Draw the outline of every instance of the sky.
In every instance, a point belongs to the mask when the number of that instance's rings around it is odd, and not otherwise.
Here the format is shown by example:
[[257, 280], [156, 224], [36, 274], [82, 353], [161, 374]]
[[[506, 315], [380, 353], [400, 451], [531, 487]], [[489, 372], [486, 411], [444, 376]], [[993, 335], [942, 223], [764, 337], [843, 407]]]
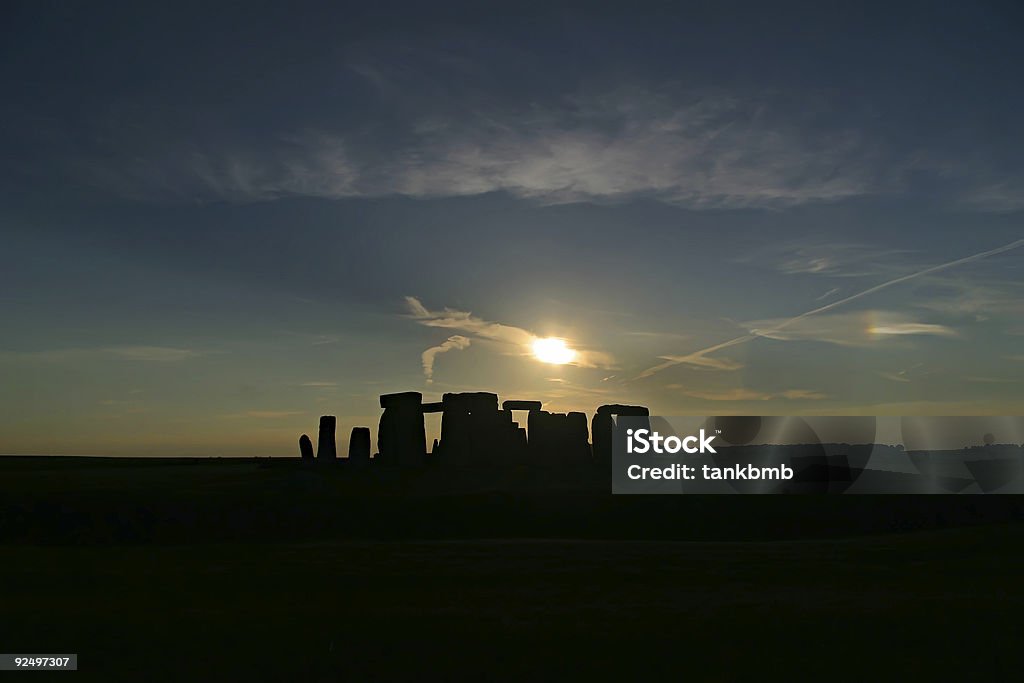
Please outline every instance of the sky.
[[[918, 3], [576, 3], [83, 3], [7, 2], [0, 18], [0, 453], [130, 455], [293, 455], [300, 433], [314, 434], [320, 414], [337, 414], [341, 451], [352, 425], [378, 425], [378, 394], [415, 389], [429, 402], [451, 391], [494, 391], [504, 398], [543, 400], [549, 410], [593, 410], [603, 403], [639, 403], [662, 415], [1024, 415], [1024, 94], [1024, 8], [1012, 2]], [[558, 364], [542, 361], [533, 345], [551, 337], [555, 341]]]

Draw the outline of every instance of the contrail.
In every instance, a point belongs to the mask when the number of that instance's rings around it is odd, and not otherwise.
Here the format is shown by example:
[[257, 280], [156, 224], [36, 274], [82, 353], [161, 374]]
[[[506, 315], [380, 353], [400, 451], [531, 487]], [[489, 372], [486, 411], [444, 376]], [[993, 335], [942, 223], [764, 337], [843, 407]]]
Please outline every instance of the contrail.
[[838, 292], [840, 288], [833, 288], [824, 294], [816, 298], [816, 300], [821, 300], [825, 299]]
[[[999, 247], [934, 266], [884, 282], [844, 298], [795, 316], [764, 332], [768, 334], [775, 332], [803, 319], [825, 312], [881, 290], [919, 277], [1006, 252], [1024, 246], [1024, 238]], [[638, 375], [637, 379], [648, 377], [666, 368], [683, 363], [710, 365], [703, 357], [707, 354], [721, 349], [745, 343], [762, 334], [748, 333], [725, 342], [682, 356], [670, 356], [662, 357], [666, 362], [648, 369]]]
[[796, 316], [780, 324], [773, 331], [781, 329], [797, 321], [832, 309], [836, 307], [884, 289], [919, 277], [1008, 251], [1024, 245], [1024, 238], [998, 248], [927, 268], [880, 284], [847, 297]]

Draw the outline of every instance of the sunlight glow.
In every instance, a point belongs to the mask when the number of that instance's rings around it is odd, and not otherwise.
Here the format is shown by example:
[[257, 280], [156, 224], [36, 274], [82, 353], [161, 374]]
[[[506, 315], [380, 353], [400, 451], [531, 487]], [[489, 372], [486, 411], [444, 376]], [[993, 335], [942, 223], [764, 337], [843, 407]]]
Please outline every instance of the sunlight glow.
[[535, 357], [539, 360], [546, 363], [560, 365], [572, 362], [577, 357], [577, 352], [567, 346], [565, 340], [558, 338], [538, 338], [533, 341], [532, 350]]

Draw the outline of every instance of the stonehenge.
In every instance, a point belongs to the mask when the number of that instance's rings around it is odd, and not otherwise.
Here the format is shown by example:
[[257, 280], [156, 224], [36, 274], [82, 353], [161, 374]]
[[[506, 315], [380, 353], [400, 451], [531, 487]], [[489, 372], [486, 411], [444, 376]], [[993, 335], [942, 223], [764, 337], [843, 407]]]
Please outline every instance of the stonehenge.
[[[636, 405], [610, 404], [599, 406], [588, 428], [587, 416], [581, 412], [555, 413], [543, 410], [543, 402], [534, 400], [505, 400], [500, 405], [496, 394], [488, 392], [444, 393], [441, 401], [424, 403], [420, 392], [412, 391], [380, 395], [381, 414], [377, 435], [377, 454], [371, 458], [372, 447], [370, 427], [352, 427], [346, 461], [352, 465], [376, 464], [415, 468], [428, 463], [452, 467], [523, 465], [547, 467], [602, 465], [611, 461], [614, 417], [649, 417], [649, 409]], [[322, 461], [337, 460], [335, 437], [337, 421], [334, 416], [321, 416], [316, 459]], [[428, 454], [424, 415], [441, 413], [440, 438], [434, 439]], [[314, 459], [313, 446], [308, 436], [302, 435], [299, 441], [301, 459]], [[526, 427], [513, 420], [513, 411], [526, 411]]]

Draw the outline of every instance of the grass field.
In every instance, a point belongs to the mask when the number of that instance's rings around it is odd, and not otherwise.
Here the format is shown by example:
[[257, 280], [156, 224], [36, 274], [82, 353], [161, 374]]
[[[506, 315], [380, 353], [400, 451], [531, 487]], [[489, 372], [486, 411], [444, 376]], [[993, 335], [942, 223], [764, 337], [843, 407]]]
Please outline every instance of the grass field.
[[369, 473], [247, 461], [169, 462], [0, 459], [0, 651], [77, 652], [80, 671], [50, 676], [83, 680], [456, 680], [684, 677], [700, 680], [798, 679], [859, 680], [897, 679], [974, 680], [1016, 676], [1021, 627], [1024, 526], [1018, 523], [1020, 502], [1010, 497], [611, 497], [601, 476], [568, 480], [513, 471], [496, 478], [472, 473]]

